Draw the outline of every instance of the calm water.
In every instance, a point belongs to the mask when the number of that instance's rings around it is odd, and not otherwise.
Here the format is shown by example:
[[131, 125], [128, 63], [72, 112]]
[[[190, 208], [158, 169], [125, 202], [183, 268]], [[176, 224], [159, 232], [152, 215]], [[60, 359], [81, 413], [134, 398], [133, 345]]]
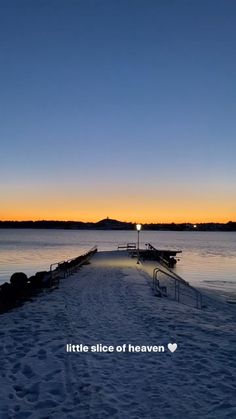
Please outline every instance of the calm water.
[[[51, 263], [75, 257], [96, 244], [99, 250], [115, 250], [119, 243], [134, 242], [138, 239], [136, 231], [101, 231], [31, 230], [27, 229], [17, 230], [12, 229], [6, 230], [0, 228], [0, 282], [9, 281], [10, 275], [17, 271], [22, 271], [30, 275], [40, 270], [48, 270]], [[143, 247], [148, 241], [158, 248], [181, 249], [183, 252], [175, 269], [178, 274], [182, 276], [192, 284], [201, 287], [217, 290], [225, 294], [236, 294], [236, 232], [168, 232], [140, 231], [140, 243]]]

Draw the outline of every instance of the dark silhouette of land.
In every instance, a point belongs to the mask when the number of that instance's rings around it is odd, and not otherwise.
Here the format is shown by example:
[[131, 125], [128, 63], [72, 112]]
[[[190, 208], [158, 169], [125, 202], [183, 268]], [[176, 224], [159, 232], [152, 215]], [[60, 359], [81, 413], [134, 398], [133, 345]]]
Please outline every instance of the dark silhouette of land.
[[[124, 222], [107, 218], [97, 222], [65, 221], [48, 220], [30, 221], [0, 221], [0, 228], [9, 229], [7, 228], [26, 229], [61, 229], [88, 230], [86, 229], [95, 230], [134, 230], [137, 224], [130, 222]], [[226, 223], [200, 223], [196, 224], [188, 223], [150, 223], [142, 224], [142, 229], [145, 230], [179, 231], [236, 231], [236, 221], [230, 221]]]

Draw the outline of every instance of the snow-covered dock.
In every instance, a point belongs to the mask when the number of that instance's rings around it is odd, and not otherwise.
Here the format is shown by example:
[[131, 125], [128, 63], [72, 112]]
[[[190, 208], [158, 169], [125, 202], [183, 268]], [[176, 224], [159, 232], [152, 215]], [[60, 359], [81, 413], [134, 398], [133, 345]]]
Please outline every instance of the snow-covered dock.
[[[116, 419], [199, 418], [236, 418], [235, 392], [236, 388], [236, 367], [235, 344], [236, 317], [235, 308], [214, 299], [206, 310], [198, 310], [167, 299], [155, 297], [152, 289], [151, 266], [139, 264], [124, 251], [111, 252], [99, 252], [75, 274], [61, 281], [59, 287], [51, 291], [47, 290], [22, 306], [1, 315], [0, 372], [1, 377], [0, 419], [40, 418], [93, 419], [112, 418]], [[100, 348], [109, 346], [116, 348], [125, 345], [133, 347], [164, 347], [164, 351], [130, 351], [66, 351], [68, 344]], [[177, 349], [172, 353], [167, 347], [174, 348], [177, 343]]]

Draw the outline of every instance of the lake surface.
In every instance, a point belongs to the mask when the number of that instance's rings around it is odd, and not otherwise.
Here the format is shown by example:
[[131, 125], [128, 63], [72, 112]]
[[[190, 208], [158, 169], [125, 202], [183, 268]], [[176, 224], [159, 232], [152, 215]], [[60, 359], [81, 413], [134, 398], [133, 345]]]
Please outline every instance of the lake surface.
[[[0, 283], [8, 281], [13, 272], [22, 271], [29, 275], [41, 270], [48, 270], [51, 263], [72, 258], [86, 251], [96, 244], [99, 250], [116, 250], [118, 243], [137, 242], [137, 231], [105, 231], [83, 230], [62, 230], [0, 229]], [[195, 286], [214, 290], [226, 295], [236, 296], [236, 232], [174, 232], [152, 231], [140, 231], [140, 247], [145, 247], [145, 243], [149, 242], [158, 248], [179, 249], [183, 251], [175, 269], [178, 274]]]

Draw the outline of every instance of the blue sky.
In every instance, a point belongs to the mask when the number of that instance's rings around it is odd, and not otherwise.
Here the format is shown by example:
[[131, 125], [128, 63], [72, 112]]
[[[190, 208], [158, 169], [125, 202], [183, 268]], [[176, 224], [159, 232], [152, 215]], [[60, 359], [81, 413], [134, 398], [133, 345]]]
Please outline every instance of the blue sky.
[[[1, 68], [0, 121], [1, 154], [0, 189], [3, 204], [1, 218], [56, 218], [99, 219], [103, 214], [125, 219], [137, 218], [164, 221], [166, 207], [166, 220], [194, 219], [204, 219], [204, 207], [207, 219], [230, 219], [236, 210], [236, 201], [233, 193], [236, 175], [234, 159], [236, 148], [235, 141], [236, 53], [236, 5], [234, 1], [183, 0], [173, 1], [128, 0], [104, 1], [89, 0], [25, 1], [0, 0], [0, 64]], [[55, 206], [56, 191], [69, 202], [58, 213]], [[45, 206], [31, 204], [39, 195]], [[95, 209], [88, 212], [84, 204], [85, 200]], [[140, 200], [140, 191], [145, 204], [137, 210]], [[129, 209], [126, 214], [125, 203], [129, 199]], [[168, 204], [171, 195], [173, 195], [173, 205]], [[75, 209], [71, 213], [70, 200]]]

